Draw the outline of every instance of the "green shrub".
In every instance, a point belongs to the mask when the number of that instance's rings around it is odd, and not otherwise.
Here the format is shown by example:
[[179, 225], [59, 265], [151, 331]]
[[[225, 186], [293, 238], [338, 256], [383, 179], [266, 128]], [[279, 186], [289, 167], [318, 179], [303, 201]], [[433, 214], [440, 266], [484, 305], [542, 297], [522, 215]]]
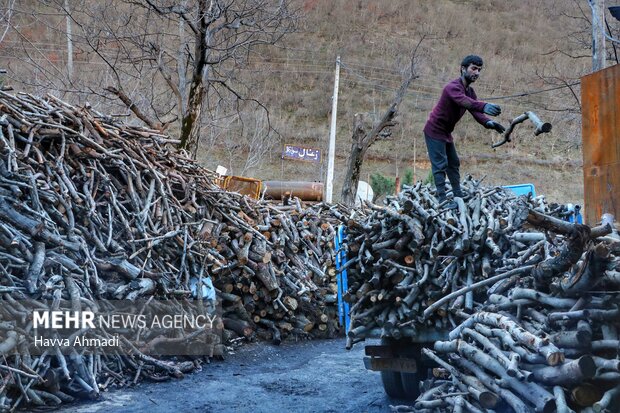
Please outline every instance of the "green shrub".
[[430, 184], [434, 185], [434, 177], [432, 173], [432, 171], [429, 171], [426, 180], [425, 178], [424, 184]]
[[403, 175], [403, 177], [401, 181], [401, 185], [413, 185], [414, 181], [414, 177], [413, 170], [411, 169], [406, 169]]
[[395, 178], [387, 177], [379, 173], [375, 173], [370, 175], [370, 185], [374, 192], [374, 196], [373, 201], [374, 201], [384, 196], [389, 194], [393, 194], [395, 189]]
[[[379, 173], [375, 173], [370, 175], [370, 185], [374, 192], [374, 197], [373, 201], [377, 200], [386, 195], [394, 194], [395, 190], [395, 178], [385, 176]], [[401, 187], [404, 185], [413, 185], [414, 175], [412, 169], [406, 169], [402, 177], [401, 182]]]

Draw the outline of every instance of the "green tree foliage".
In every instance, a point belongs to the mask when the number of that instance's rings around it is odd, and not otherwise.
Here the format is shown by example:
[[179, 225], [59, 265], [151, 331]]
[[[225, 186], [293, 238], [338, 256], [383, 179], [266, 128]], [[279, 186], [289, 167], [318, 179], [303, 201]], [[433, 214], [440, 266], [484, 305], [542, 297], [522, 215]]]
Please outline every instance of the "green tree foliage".
[[370, 175], [370, 185], [374, 192], [374, 201], [388, 194], [393, 194], [395, 187], [395, 178], [387, 177], [379, 173], [375, 173]]
[[[379, 173], [375, 173], [370, 175], [370, 184], [374, 192], [374, 201], [395, 192], [395, 178], [383, 175]], [[401, 185], [413, 185], [414, 175], [412, 169], [406, 169], [401, 180]]]
[[429, 172], [424, 182], [424, 184], [434, 184], [434, 177], [431, 170]]

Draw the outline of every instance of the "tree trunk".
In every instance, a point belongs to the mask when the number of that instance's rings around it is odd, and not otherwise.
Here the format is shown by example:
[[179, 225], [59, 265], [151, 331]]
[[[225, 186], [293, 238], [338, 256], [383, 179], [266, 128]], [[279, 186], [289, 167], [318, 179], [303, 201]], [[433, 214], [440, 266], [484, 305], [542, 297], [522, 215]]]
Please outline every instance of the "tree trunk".
[[198, 145], [199, 137], [200, 118], [205, 88], [202, 83], [202, 79], [197, 80], [195, 75], [190, 89], [187, 110], [183, 115], [179, 148], [188, 150], [191, 153], [195, 153]]
[[397, 113], [397, 109], [407, 88], [414, 76], [412, 71], [412, 73], [400, 88], [393, 102], [377, 123], [367, 133], [364, 124], [364, 116], [356, 113], [356, 115], [351, 153], [349, 157], [347, 172], [343, 185], [343, 189], [341, 195], [341, 200], [345, 205], [350, 206], [354, 204], [357, 188], [359, 181], [359, 176], [364, 157], [369, 147], [382, 135], [386, 137], [392, 134], [389, 129], [397, 124], [394, 120]]
[[359, 180], [362, 163], [368, 147], [369, 146], [363, 147], [362, 142], [365, 135], [365, 130], [364, 126], [365, 118], [364, 114], [355, 114], [354, 119], [354, 127], [353, 140], [346, 174], [341, 196], [341, 202], [347, 205], [354, 205], [355, 197]]
[[207, 51], [209, 50], [209, 34], [208, 21], [211, 11], [211, 6], [209, 6], [207, 0], [200, 0], [198, 3], [200, 20], [199, 21], [198, 30], [195, 34], [195, 61], [191, 85], [189, 90], [187, 108], [183, 115], [181, 126], [180, 142], [179, 147], [187, 150], [195, 156], [197, 150], [200, 133], [200, 117], [208, 79]]

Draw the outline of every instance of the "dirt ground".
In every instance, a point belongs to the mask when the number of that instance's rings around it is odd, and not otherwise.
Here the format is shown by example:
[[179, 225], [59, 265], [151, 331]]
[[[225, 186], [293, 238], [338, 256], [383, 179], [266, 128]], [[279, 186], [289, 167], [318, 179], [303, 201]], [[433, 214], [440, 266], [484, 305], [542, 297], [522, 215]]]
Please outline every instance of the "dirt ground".
[[204, 366], [203, 370], [187, 376], [183, 379], [160, 383], [143, 383], [133, 388], [105, 392], [101, 401], [70, 405], [56, 411], [62, 413], [163, 412], [242, 412], [264, 413], [283, 412], [367, 412], [371, 413], [390, 412], [390, 405], [403, 404], [407, 401], [391, 400], [384, 394], [379, 373], [365, 370], [363, 364], [364, 344], [357, 344], [350, 352], [344, 349], [344, 339], [335, 339], [282, 344], [278, 346], [263, 343], [245, 345], [224, 360]]

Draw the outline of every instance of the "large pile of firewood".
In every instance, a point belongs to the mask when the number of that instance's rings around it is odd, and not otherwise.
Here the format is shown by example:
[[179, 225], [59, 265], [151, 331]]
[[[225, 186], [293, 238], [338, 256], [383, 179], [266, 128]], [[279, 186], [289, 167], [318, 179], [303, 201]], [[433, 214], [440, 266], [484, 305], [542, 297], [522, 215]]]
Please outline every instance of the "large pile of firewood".
[[[618, 411], [620, 376], [618, 329], [620, 325], [619, 288], [620, 248], [618, 241], [604, 236], [612, 230], [608, 225], [594, 228], [563, 221], [552, 216], [556, 210], [539, 198], [516, 197], [500, 188], [486, 188], [471, 179], [464, 184], [467, 194], [464, 200], [457, 198], [458, 210], [447, 210], [436, 204], [430, 187], [420, 184], [386, 200], [387, 207], [371, 206], [372, 211], [362, 220], [349, 222], [348, 235], [350, 264], [348, 297], [352, 303], [349, 345], [368, 337], [381, 337], [393, 340], [428, 336], [432, 350], [425, 348], [419, 369], [431, 360], [441, 368], [433, 370], [435, 376], [410, 411], [423, 412], [481, 411], [548, 412], [567, 412], [591, 407], [596, 411]], [[435, 337], [447, 337], [433, 344]]]
[[[89, 108], [74, 107], [53, 97], [39, 98], [23, 94], [13, 96], [0, 91], [0, 305], [8, 311], [0, 322], [0, 376], [0, 411], [29, 403], [39, 405], [56, 404], [78, 397], [97, 397], [100, 391], [113, 386], [132, 384], [142, 378], [161, 380], [194, 369], [202, 360], [181, 358], [163, 360], [145, 353], [162, 340], [163, 330], [141, 338], [141, 346], [126, 342], [116, 355], [66, 353], [59, 350], [37, 355], [30, 352], [32, 330], [16, 328], [10, 317], [26, 318], [20, 299], [35, 299], [39, 308], [83, 310], [107, 300], [159, 299], [184, 301], [202, 293], [202, 281], [210, 277], [220, 300], [223, 342], [213, 337], [208, 355], [221, 355], [225, 343], [238, 339], [268, 338], [278, 342], [287, 337], [327, 337], [336, 331], [333, 234], [332, 222], [344, 212], [337, 206], [318, 205], [307, 209], [294, 202], [289, 206], [271, 206], [220, 190], [214, 183], [215, 175], [173, 148], [177, 142], [158, 131], [129, 125]], [[193, 339], [175, 330], [175, 342]]]
[[[378, 329], [382, 337], [398, 338], [416, 333], [419, 328], [446, 330], [454, 322], [453, 313], [447, 311], [445, 306], [425, 314], [425, 310], [441, 297], [488, 277], [495, 272], [504, 272], [528, 263], [536, 252], [533, 248], [520, 254], [512, 236], [528, 217], [528, 206], [515, 196], [510, 197], [500, 188], [484, 188], [471, 179], [462, 184], [468, 195], [467, 202], [457, 197], [458, 210], [443, 209], [437, 203], [430, 186], [420, 183], [401, 192], [398, 197], [388, 197], [385, 202], [386, 206], [371, 205], [366, 217], [349, 221], [347, 230], [349, 290], [345, 298], [351, 303], [351, 327], [348, 334], [351, 344], [368, 336], [377, 336]], [[449, 304], [450, 308], [471, 311], [474, 306], [474, 294], [470, 293]], [[546, 206], [540, 197], [531, 201], [540, 210]]]
[[[491, 286], [485, 302], [476, 307], [473, 314], [460, 313], [461, 323], [449, 333], [448, 341], [435, 342], [434, 351], [424, 350], [425, 354], [440, 365], [454, 379], [440, 391], [436, 388], [443, 384], [438, 380], [432, 385], [433, 389], [421, 396], [416, 404], [417, 411], [451, 411], [457, 404], [482, 409], [499, 409], [508, 405], [514, 412], [612, 412], [620, 410], [620, 343], [618, 333], [620, 326], [620, 240], [594, 240], [589, 227], [577, 226], [554, 227], [552, 246], [558, 252], [543, 256], [524, 276], [502, 280]], [[443, 397], [454, 392], [465, 392], [457, 397]]]

